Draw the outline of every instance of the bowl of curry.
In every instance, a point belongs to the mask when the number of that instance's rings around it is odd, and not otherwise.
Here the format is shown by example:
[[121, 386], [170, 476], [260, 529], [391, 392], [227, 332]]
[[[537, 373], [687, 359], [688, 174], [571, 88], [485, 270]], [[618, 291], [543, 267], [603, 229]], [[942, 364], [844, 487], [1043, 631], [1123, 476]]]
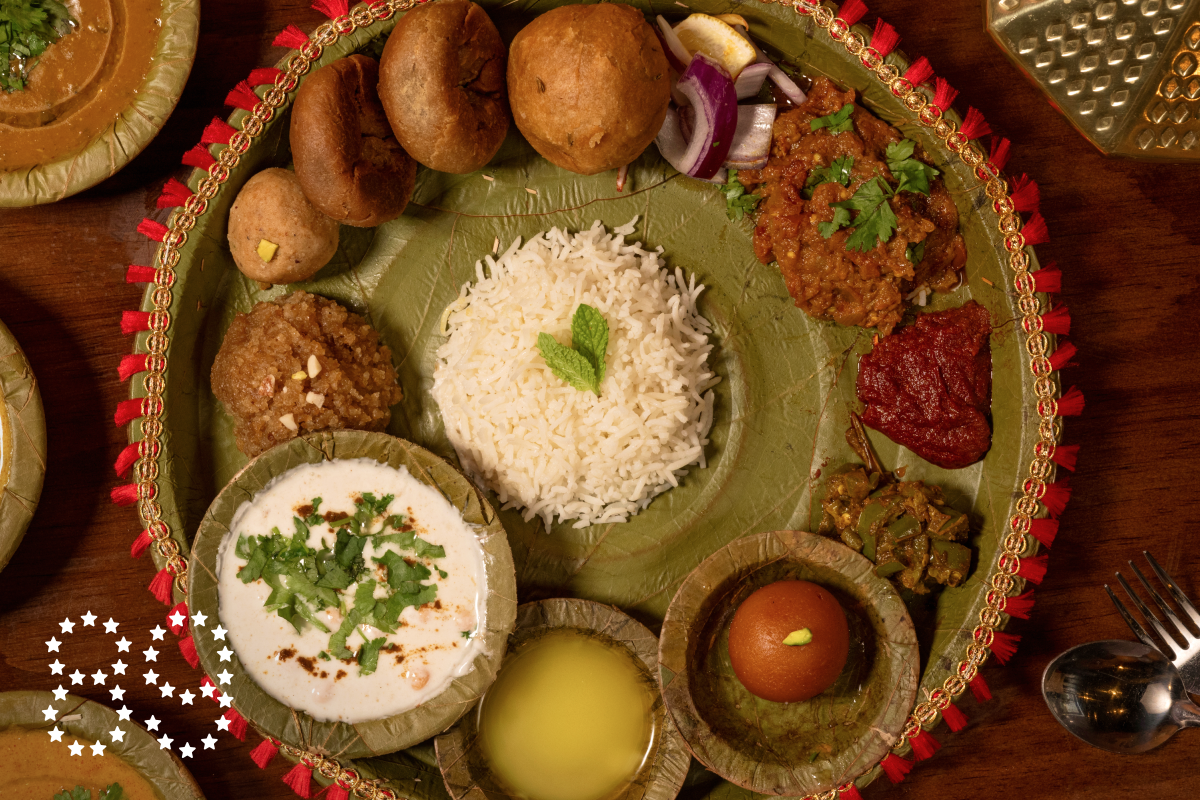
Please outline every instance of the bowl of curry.
[[46, 0], [16, 0], [46, 14], [55, 25], [48, 46], [37, 39], [42, 32], [6, 28], [7, 36], [18, 45], [0, 53], [8, 71], [0, 73], [0, 207], [19, 207], [54, 202], [94, 186], [119, 171], [146, 147], [166, 122], [181, 95], [195, 56], [199, 25], [199, 0], [70, 0], [62, 5]]

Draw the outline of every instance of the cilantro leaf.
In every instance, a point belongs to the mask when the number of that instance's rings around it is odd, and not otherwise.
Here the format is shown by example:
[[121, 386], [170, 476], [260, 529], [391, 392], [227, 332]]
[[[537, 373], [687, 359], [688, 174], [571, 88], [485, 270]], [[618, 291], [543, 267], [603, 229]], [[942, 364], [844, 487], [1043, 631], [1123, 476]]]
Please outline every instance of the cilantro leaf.
[[747, 194], [744, 185], [737, 179], [737, 169], [729, 169], [724, 191], [727, 207], [727, 216], [732, 220], [741, 220], [745, 214], [753, 212], [761, 200], [761, 196], [757, 194]]
[[66, 7], [55, 0], [3, 0], [0, 4], [0, 90], [10, 92], [23, 90], [27, 84], [30, 72], [38, 63], [36, 57], [42, 54], [49, 45], [71, 32], [75, 23]]
[[823, 238], [828, 239], [839, 229], [849, 223], [851, 218], [849, 210], [839, 207], [835, 207], [833, 220], [830, 222], [822, 222], [818, 223], [818, 229]]
[[386, 640], [386, 637], [379, 637], [366, 642], [360, 649], [357, 657], [359, 666], [359, 674], [363, 676], [373, 673], [377, 668], [380, 649]]
[[852, 179], [851, 172], [854, 162], [853, 155], [843, 155], [833, 161], [831, 165], [811, 170], [805, 184], [804, 192], [805, 198], [811, 198], [813, 189], [824, 183], [835, 183], [848, 188]]
[[584, 355], [576, 350], [564, 346], [547, 333], [539, 333], [537, 343], [539, 351], [555, 376], [566, 382], [579, 391], [591, 391], [598, 395], [599, 389], [595, 370]]
[[851, 117], [854, 107], [854, 103], [847, 103], [838, 111], [832, 114], [817, 118], [811, 121], [810, 128], [814, 132], [823, 128], [827, 129], [830, 134], [837, 134], [853, 130], [853, 122]]
[[913, 265], [918, 264], [923, 260], [926, 243], [923, 241], [916, 244], [910, 244], [906, 250], [906, 257]]
[[125, 800], [127, 796], [119, 783], [112, 783], [105, 788], [99, 795], [98, 800]]
[[907, 139], [889, 144], [884, 153], [889, 169], [898, 181], [897, 192], [904, 191], [915, 192], [928, 195], [930, 191], [930, 180], [940, 174], [938, 170], [914, 158], [915, 142]]
[[261, 546], [255, 545], [255, 546], [249, 557], [246, 565], [239, 571], [238, 576], [243, 583], [248, 584], [258, 579], [262, 574], [263, 567], [265, 566], [267, 559], [266, 553]]
[[894, 213], [886, 200], [893, 194], [886, 183], [878, 176], [862, 184], [850, 199], [830, 205], [834, 207], [857, 211], [857, 216], [848, 225], [856, 230], [846, 241], [845, 249], [866, 252], [876, 247], [879, 242], [885, 242], [890, 238], [898, 223]]
[[77, 786], [72, 790], [68, 790], [54, 795], [52, 800], [91, 800], [91, 791], [82, 786]]
[[572, 323], [572, 345], [593, 367], [595, 374], [595, 384], [598, 388], [603, 381], [606, 371], [605, 357], [609, 339], [609, 327], [607, 322], [598, 310], [587, 304], [580, 304], [573, 314]]
[[418, 537], [414, 537], [414, 549], [418, 557], [437, 558], [443, 558], [446, 554], [444, 547], [439, 545], [435, 545]]
[[371, 559], [377, 563], [384, 564], [388, 572], [388, 584], [394, 589], [399, 588], [403, 582], [421, 581], [431, 576], [431, 572], [428, 567], [418, 563], [410, 563], [397, 553], [389, 550], [385, 552], [383, 557]]

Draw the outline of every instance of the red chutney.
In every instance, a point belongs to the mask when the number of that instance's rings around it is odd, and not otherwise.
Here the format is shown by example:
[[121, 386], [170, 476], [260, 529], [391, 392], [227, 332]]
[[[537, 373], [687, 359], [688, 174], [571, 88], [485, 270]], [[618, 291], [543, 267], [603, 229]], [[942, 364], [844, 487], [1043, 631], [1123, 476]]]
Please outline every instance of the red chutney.
[[862, 421], [935, 465], [949, 469], [963, 468], [981, 459], [990, 447], [991, 361], [989, 338], [992, 325], [988, 311], [973, 300], [956, 309], [920, 315], [915, 323], [878, 342], [873, 351], [861, 357], [856, 389], [859, 400], [865, 404]]

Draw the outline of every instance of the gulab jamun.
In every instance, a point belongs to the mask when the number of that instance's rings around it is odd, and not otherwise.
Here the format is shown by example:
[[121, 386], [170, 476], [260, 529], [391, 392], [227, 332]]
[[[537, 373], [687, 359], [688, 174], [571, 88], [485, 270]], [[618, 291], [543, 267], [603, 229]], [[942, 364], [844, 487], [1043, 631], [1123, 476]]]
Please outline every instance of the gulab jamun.
[[809, 699], [823, 692], [834, 682], [846, 663], [849, 647], [849, 633], [845, 612], [829, 590], [809, 581], [783, 580], [761, 587], [744, 600], [735, 613], [729, 628], [729, 654], [735, 675], [747, 690], [756, 696], [773, 702], [796, 702]]

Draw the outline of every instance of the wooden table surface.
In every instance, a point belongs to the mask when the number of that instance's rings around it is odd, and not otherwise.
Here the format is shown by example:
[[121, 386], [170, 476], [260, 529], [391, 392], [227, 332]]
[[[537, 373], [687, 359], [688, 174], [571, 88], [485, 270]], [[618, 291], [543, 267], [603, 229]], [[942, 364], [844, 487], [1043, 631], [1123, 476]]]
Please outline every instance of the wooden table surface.
[[[925, 54], [962, 94], [959, 106], [975, 105], [1015, 147], [1008, 171], [1037, 179], [1053, 240], [1037, 249], [1042, 260], [1060, 264], [1080, 363], [1062, 376], [1087, 394], [1086, 414], [1067, 423], [1065, 441], [1082, 445], [1073, 491], [1032, 618], [1008, 629], [1023, 636], [1018, 654], [1006, 668], [990, 663], [983, 670], [996, 699], [981, 706], [968, 696], [960, 704], [971, 722], [963, 733], [936, 732], [944, 747], [896, 788], [880, 780], [863, 793], [871, 798], [1055, 798], [1194, 797], [1199, 733], [1186, 732], [1148, 756], [1114, 757], [1072, 738], [1053, 721], [1039, 693], [1041, 673], [1051, 658], [1068, 647], [1096, 639], [1132, 639], [1101, 588], [1116, 570], [1148, 548], [1194, 597], [1200, 596], [1200, 547], [1187, 538], [1200, 527], [1200, 505], [1191, 498], [1192, 469], [1198, 468], [1200, 368], [1200, 167], [1111, 160], [1100, 155], [1012, 68], [984, 31], [983, 4], [874, 0], [870, 9], [895, 25], [909, 54]], [[22, 344], [40, 381], [49, 427], [49, 464], [41, 504], [26, 539], [0, 578], [0, 689], [53, 689], [62, 679], [50, 675], [46, 639], [64, 640], [62, 662], [88, 672], [116, 660], [115, 638], [78, 622], [86, 611], [121, 622], [119, 632], [132, 640], [129, 677], [69, 688], [107, 703], [113, 680], [120, 681], [137, 720], [153, 713], [177, 744], [217, 734], [216, 749], [200, 749], [186, 762], [209, 798], [291, 798], [278, 764], [260, 772], [246, 756], [256, 737], [244, 745], [215, 730], [216, 705], [199, 697], [188, 707], [141, 682], [143, 654], [166, 611], [144, 589], [153, 573], [149, 560], [131, 561], [127, 548], [139, 529], [134, 510], [109, 504], [113, 462], [126, 440], [111, 418], [128, 389], [117, 380], [117, 363], [131, 345], [117, 327], [121, 310], [138, 306], [140, 291], [122, 282], [127, 263], [150, 263], [153, 248], [134, 228], [143, 216], [165, 217], [153, 204], [166, 177], [184, 175], [177, 162], [214, 115], [225, 116], [221, 100], [237, 80], [281, 57], [269, 41], [289, 21], [309, 31], [324, 19], [297, 0], [205, 0], [198, 60], [180, 104], [160, 136], [123, 172], [88, 192], [48, 207], [0, 211], [0, 316]], [[154, 666], [164, 682], [197, 692], [200, 673], [187, 667], [168, 632]], [[75, 619], [74, 633], [61, 634], [58, 620]]]

